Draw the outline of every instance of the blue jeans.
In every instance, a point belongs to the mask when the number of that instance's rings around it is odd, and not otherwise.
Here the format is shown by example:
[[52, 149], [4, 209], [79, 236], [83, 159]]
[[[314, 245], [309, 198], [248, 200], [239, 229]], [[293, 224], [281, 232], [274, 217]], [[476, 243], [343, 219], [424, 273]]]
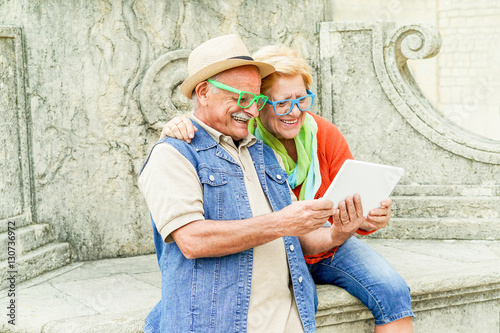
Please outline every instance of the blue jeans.
[[316, 284], [332, 284], [343, 288], [362, 302], [372, 313], [375, 319], [375, 325], [382, 325], [409, 316], [414, 316], [411, 307], [410, 289], [402, 278], [386, 260], [379, 254], [363, 242], [352, 236], [342, 245], [338, 249], [333, 258], [327, 258], [315, 264], [307, 265]]

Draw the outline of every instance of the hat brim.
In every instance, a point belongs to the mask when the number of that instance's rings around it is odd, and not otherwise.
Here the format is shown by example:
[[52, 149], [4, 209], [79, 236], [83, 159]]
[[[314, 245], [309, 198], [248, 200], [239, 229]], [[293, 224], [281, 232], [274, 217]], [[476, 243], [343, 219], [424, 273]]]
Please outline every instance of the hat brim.
[[252, 65], [257, 67], [259, 71], [261, 78], [263, 78], [275, 72], [275, 68], [272, 65], [262, 62], [240, 59], [228, 59], [217, 62], [205, 67], [189, 77], [181, 84], [180, 89], [183, 94], [190, 99], [191, 99], [193, 91], [197, 84], [217, 74], [230, 69], [241, 66]]

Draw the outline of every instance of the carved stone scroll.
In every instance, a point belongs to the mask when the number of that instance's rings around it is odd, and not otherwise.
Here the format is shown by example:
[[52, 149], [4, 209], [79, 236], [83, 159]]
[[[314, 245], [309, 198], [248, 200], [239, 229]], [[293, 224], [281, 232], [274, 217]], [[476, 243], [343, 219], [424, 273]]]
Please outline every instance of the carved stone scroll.
[[484, 138], [459, 127], [448, 120], [427, 101], [416, 84], [407, 64], [407, 59], [423, 59], [436, 56], [441, 44], [441, 39], [436, 28], [426, 25], [407, 25], [393, 30], [387, 38], [384, 47], [385, 71], [390, 78], [392, 85], [384, 81], [385, 75], [381, 75], [381, 83], [392, 102], [401, 106], [397, 109], [413, 127], [430, 140], [443, 148], [461, 156], [487, 163], [500, 164], [500, 142]]
[[[327, 22], [321, 24], [321, 57], [325, 60], [333, 56], [332, 52], [339, 52], [349, 41], [338, 39], [342, 36], [362, 35], [371, 38], [371, 56], [378, 81], [384, 92], [396, 109], [413, 128], [430, 141], [453, 154], [484, 163], [495, 164], [500, 164], [500, 142], [485, 138], [461, 128], [444, 117], [425, 97], [415, 81], [407, 63], [407, 59], [424, 59], [434, 57], [439, 51], [441, 44], [441, 38], [436, 28], [430, 25], [420, 24], [407, 25], [395, 28], [393, 23], [387, 22], [341, 22], [337, 23]], [[326, 106], [333, 105], [331, 87], [328, 78], [323, 86], [324, 102]], [[332, 65], [322, 61], [322, 75], [327, 77]], [[322, 112], [328, 113], [328, 109]]]
[[176, 50], [165, 54], [159, 57], [148, 69], [141, 83], [140, 98], [141, 109], [149, 124], [153, 126], [158, 123], [165, 122], [176, 115], [189, 112], [191, 103], [185, 96], [180, 93], [179, 86], [188, 76], [187, 71], [187, 59], [191, 50]]

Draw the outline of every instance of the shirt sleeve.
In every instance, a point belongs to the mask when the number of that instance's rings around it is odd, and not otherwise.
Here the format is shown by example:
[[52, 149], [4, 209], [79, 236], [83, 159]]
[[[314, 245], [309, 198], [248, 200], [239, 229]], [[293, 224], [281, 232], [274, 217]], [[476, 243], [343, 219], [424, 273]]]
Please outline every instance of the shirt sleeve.
[[166, 143], [160, 143], [154, 147], [147, 163], [139, 177], [139, 187], [144, 197], [156, 227], [159, 232], [166, 243], [173, 242], [171, 233], [177, 229], [191, 222], [204, 219], [203, 198], [203, 189], [196, 171], [192, 164], [179, 152], [173, 147]]

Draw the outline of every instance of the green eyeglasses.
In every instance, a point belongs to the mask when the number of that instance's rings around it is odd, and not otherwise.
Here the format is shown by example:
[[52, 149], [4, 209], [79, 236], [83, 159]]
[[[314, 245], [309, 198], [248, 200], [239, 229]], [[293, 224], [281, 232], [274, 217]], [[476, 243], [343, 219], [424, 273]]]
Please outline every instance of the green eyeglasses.
[[260, 94], [261, 95], [256, 95], [250, 92], [241, 91], [219, 82], [209, 79], [207, 81], [214, 86], [218, 88], [238, 94], [239, 94], [238, 103], [237, 101], [239, 107], [245, 109], [251, 106], [255, 102], [259, 112], [263, 108], [267, 101], [268, 97], [264, 95]]

